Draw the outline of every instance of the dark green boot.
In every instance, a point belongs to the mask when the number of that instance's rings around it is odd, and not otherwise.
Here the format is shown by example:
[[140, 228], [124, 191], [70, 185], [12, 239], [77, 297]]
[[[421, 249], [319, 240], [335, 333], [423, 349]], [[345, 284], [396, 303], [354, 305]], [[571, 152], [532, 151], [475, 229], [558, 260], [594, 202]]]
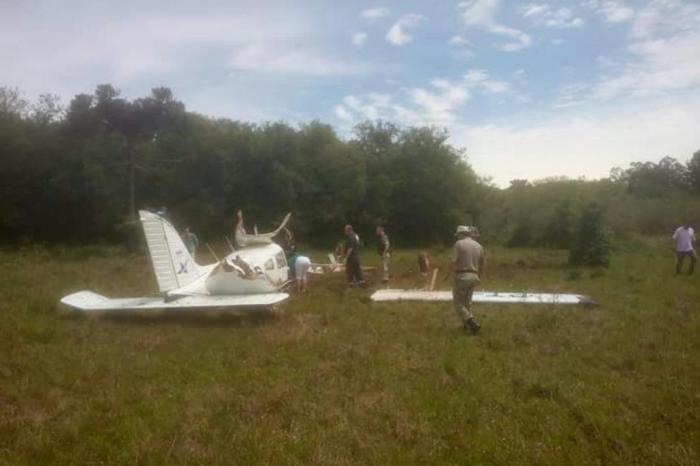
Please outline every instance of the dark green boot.
[[474, 335], [478, 334], [481, 327], [475, 320], [474, 318], [469, 318], [465, 323], [465, 328], [470, 331], [472, 335]]

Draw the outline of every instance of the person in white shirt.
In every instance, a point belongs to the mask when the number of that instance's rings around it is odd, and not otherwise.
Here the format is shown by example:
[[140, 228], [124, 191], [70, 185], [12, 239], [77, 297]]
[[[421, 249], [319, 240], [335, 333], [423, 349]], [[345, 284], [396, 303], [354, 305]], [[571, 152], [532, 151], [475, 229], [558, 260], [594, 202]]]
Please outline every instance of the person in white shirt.
[[689, 257], [690, 261], [688, 272], [689, 275], [693, 274], [695, 265], [698, 259], [694, 248], [694, 244], [696, 240], [693, 228], [690, 227], [688, 221], [681, 226], [677, 228], [672, 237], [676, 242], [676, 274], [681, 273], [683, 264], [686, 257]]

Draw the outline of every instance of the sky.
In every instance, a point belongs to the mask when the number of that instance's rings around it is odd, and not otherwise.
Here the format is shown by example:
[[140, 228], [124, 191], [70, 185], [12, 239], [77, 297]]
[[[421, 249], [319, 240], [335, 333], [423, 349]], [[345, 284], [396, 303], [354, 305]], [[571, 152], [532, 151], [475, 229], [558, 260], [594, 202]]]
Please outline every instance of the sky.
[[354, 124], [379, 119], [405, 126], [431, 125], [449, 130], [450, 143], [465, 150], [466, 157], [477, 173], [504, 187], [512, 179], [537, 179], [560, 176], [593, 179], [608, 176], [610, 168], [636, 161], [656, 161], [667, 155], [686, 161], [700, 146], [700, 0], [586, 0], [514, 1], [507, 0], [425, 1], [258, 1], [0, 0], [0, 86], [18, 87], [30, 100], [43, 93], [57, 94], [66, 105], [75, 94], [92, 92], [97, 84], [111, 83], [130, 99], [147, 95], [153, 87], [168, 86], [189, 110], [210, 116], [257, 122], [280, 120], [296, 125], [316, 119], [334, 126], [342, 137], [351, 137]]

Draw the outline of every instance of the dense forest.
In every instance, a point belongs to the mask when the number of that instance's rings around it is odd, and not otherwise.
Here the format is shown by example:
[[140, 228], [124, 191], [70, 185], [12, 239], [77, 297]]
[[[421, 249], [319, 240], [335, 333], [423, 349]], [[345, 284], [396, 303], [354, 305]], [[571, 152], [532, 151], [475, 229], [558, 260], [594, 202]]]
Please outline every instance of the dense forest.
[[567, 247], [582, 211], [596, 209], [615, 238], [639, 234], [667, 234], [684, 219], [700, 222], [700, 153], [679, 155], [690, 158], [686, 164], [667, 156], [656, 162], [633, 163], [627, 168], [613, 168], [608, 178], [592, 181], [559, 178], [536, 181], [513, 180], [507, 189], [499, 189], [475, 173], [468, 163], [467, 152], [448, 143], [448, 133], [438, 128], [402, 128], [386, 122], [368, 122], [358, 125], [349, 139], [340, 138], [330, 126], [317, 121], [293, 127], [280, 121], [260, 124], [209, 118], [186, 110], [168, 88], [156, 88], [146, 97], [129, 100], [111, 85], [99, 85], [93, 93], [76, 95], [64, 109], [55, 96], [43, 95], [35, 102], [28, 102], [17, 89], [0, 87], [0, 187], [0, 241], [6, 243], [37, 241], [68, 243], [118, 242], [133, 236], [135, 212], [139, 208], [167, 209], [168, 215], [179, 227], [188, 224], [205, 239], [216, 240], [231, 231], [235, 210], [243, 208], [248, 224], [256, 223], [263, 230], [275, 223], [288, 211], [293, 212], [293, 228], [301, 242], [325, 244], [341, 235], [343, 224], [353, 223], [367, 236], [376, 223], [384, 224], [398, 245], [424, 245], [448, 241], [456, 224], [478, 224], [485, 240], [517, 246]]

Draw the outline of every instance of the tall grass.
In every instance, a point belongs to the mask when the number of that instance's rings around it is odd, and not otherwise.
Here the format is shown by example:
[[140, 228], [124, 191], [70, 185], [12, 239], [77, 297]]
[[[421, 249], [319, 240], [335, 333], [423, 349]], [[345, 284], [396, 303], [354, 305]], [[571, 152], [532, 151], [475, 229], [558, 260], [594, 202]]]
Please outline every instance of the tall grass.
[[[609, 270], [568, 269], [565, 252], [490, 248], [484, 288], [508, 290], [571, 291], [589, 294], [602, 304], [598, 308], [477, 305], [476, 312], [484, 328], [477, 338], [463, 333], [449, 303], [370, 303], [368, 290], [346, 290], [341, 273], [312, 279], [309, 293], [292, 297], [278, 313], [250, 315], [162, 315], [85, 317], [57, 306], [60, 296], [79, 289], [92, 289], [114, 297], [150, 294], [156, 287], [146, 259], [114, 249], [56, 251], [44, 249], [0, 253], [4, 271], [0, 295], [0, 462], [11, 464], [522, 464], [698, 464], [700, 460], [700, 277], [673, 276], [673, 256], [664, 242], [641, 238], [632, 245], [615, 249]], [[415, 251], [400, 251], [393, 257], [393, 287], [413, 287], [422, 283], [415, 270]], [[446, 256], [434, 250], [435, 261], [444, 270]], [[368, 254], [364, 263], [376, 261]]]

